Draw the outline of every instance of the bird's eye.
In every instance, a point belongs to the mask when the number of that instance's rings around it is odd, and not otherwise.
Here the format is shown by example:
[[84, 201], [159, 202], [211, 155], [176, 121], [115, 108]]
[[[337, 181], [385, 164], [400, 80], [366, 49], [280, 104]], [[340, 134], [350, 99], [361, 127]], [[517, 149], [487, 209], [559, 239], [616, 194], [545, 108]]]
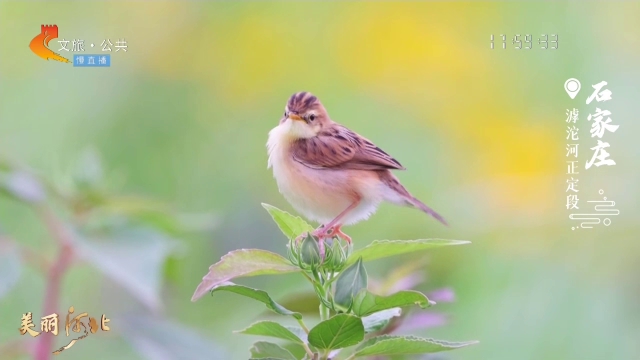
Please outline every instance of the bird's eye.
[[287, 116], [287, 112], [285, 110], [284, 114], [285, 118]]
[[310, 114], [308, 118], [309, 118], [310, 121], [314, 121], [315, 120], [315, 116], [314, 114]]

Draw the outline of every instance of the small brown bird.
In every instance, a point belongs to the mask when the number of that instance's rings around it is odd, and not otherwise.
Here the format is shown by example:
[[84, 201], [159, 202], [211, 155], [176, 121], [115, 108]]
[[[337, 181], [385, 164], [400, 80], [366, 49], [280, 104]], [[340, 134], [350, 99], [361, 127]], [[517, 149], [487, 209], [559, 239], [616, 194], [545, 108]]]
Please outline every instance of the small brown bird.
[[317, 97], [307, 92], [300, 92], [291, 96], [285, 107], [284, 115], [277, 126], [270, 131], [267, 145], [269, 157], [267, 166], [272, 169], [280, 191], [295, 209], [307, 218], [323, 224], [312, 233], [320, 240], [321, 253], [325, 253], [322, 239], [339, 236], [351, 244], [351, 238], [341, 231], [342, 225], [350, 225], [366, 219], [376, 211], [378, 205], [384, 201], [399, 205], [415, 207], [432, 216], [446, 225], [445, 220], [437, 213], [409, 193], [389, 170], [406, 170], [400, 163], [367, 139], [331, 120], [326, 110]]

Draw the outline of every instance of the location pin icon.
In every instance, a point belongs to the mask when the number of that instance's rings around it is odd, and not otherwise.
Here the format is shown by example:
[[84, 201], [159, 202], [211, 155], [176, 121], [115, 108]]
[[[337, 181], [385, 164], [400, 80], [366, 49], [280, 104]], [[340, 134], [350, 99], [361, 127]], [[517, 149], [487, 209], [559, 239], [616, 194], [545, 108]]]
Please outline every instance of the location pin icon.
[[574, 78], [570, 78], [565, 82], [564, 87], [571, 99], [574, 99], [580, 90], [581, 86], [580, 82], [576, 79]]

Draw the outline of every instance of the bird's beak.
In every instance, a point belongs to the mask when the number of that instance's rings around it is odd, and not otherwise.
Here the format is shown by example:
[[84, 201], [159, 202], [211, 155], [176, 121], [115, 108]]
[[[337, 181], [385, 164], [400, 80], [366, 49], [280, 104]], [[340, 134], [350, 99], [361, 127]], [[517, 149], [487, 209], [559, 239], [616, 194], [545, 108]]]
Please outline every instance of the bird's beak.
[[305, 120], [298, 115], [296, 114], [289, 114], [288, 117], [293, 120], [302, 121], [303, 121]]

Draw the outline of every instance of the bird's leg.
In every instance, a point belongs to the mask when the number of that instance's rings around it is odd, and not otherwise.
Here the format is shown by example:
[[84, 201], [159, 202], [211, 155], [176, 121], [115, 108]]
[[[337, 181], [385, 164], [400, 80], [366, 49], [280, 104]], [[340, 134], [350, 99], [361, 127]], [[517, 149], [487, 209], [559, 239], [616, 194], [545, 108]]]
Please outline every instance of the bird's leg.
[[[309, 233], [307, 232], [302, 233], [302, 234], [295, 238], [296, 244], [298, 244], [303, 240], [306, 238]], [[321, 224], [315, 231], [317, 231], [323, 228], [325, 226]]]
[[325, 256], [325, 249], [324, 238], [319, 238], [318, 240], [319, 252], [320, 262], [324, 262]]
[[346, 241], [347, 241], [347, 243], [351, 244], [351, 237], [341, 231], [341, 226], [343, 225], [336, 225], [333, 229], [331, 235], [334, 236], [338, 236]]
[[337, 231], [332, 231], [330, 235], [327, 230], [332, 230], [337, 226], [338, 232], [341, 226], [337, 225], [348, 213], [358, 206], [361, 200], [359, 197], [357, 200], [350, 205], [343, 211], [334, 219], [324, 226], [324, 227], [316, 229], [311, 235], [318, 237], [319, 239], [323, 238], [332, 237]]
[[297, 245], [309, 234], [305, 232], [306, 233], [302, 233], [302, 234], [295, 238], [296, 244]]
[[[324, 260], [325, 252], [325, 247], [324, 240], [327, 238], [331, 238], [337, 234], [341, 235], [346, 240], [350, 243], [352, 239], [340, 231], [340, 225], [337, 225], [349, 212], [359, 205], [361, 199], [359, 198], [338, 215], [338, 216], [327, 224], [320, 226], [310, 234], [318, 238], [319, 252], [320, 258]], [[299, 235], [296, 239], [298, 242], [304, 238], [307, 234]]]

